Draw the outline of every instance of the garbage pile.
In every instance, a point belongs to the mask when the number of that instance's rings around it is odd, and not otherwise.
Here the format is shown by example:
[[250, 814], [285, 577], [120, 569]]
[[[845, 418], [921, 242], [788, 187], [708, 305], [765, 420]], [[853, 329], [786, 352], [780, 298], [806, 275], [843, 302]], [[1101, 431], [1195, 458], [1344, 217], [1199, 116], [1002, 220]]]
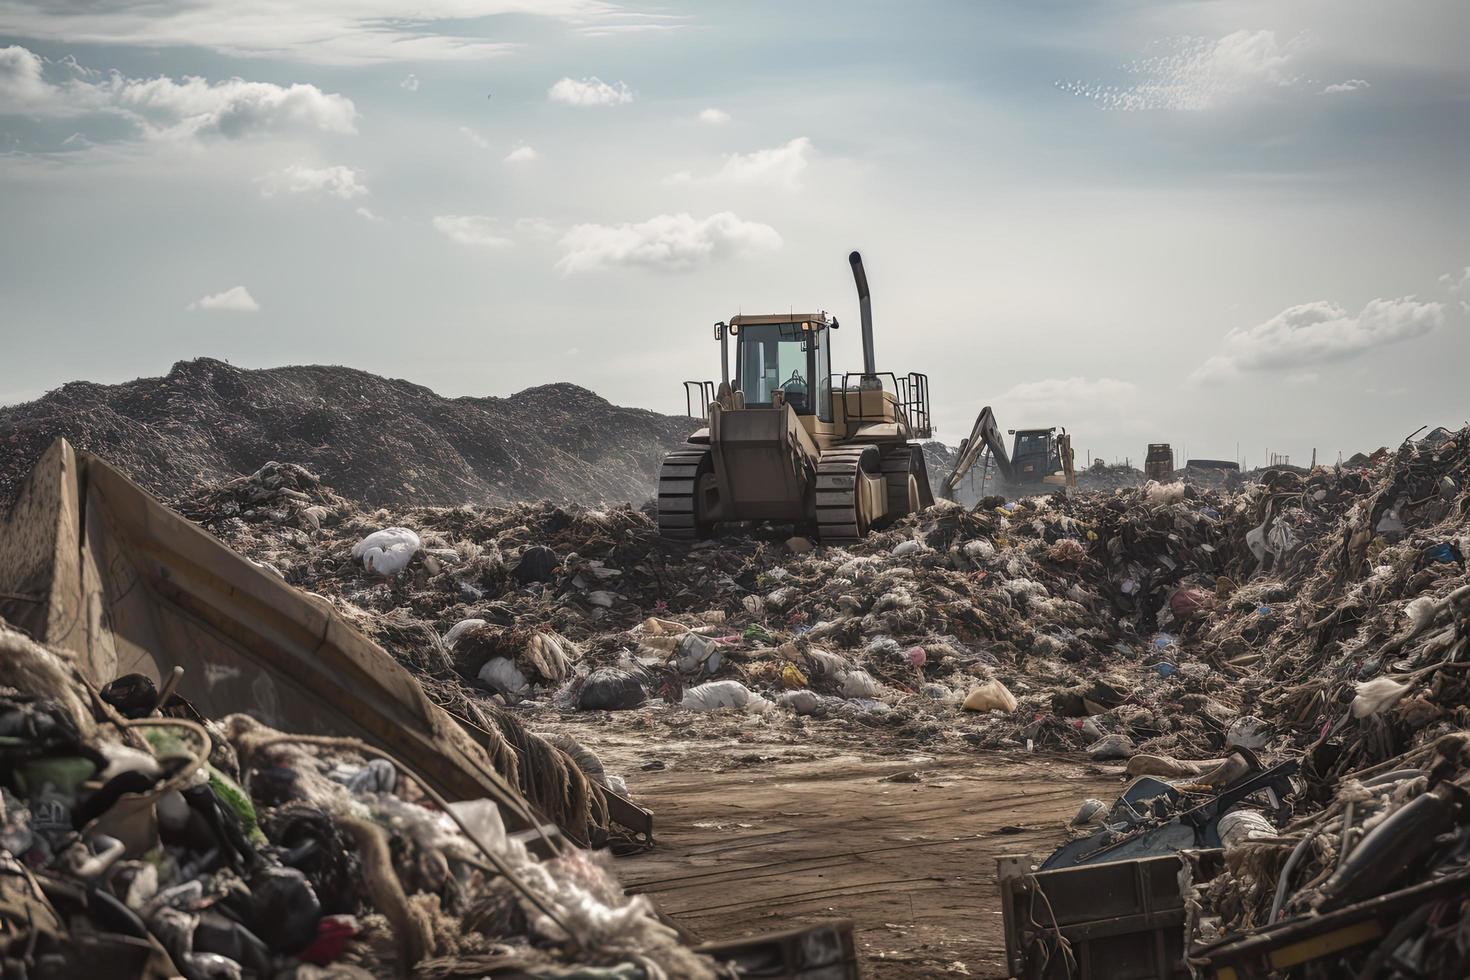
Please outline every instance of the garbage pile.
[[[1190, 553], [1167, 599], [1169, 661], [1181, 672], [1207, 670], [1236, 692], [1237, 719], [1224, 734], [1226, 759], [1204, 760], [1209, 743], [1180, 745], [1178, 753], [1134, 754], [1127, 762], [1128, 786], [1116, 803], [1084, 802], [1075, 821], [1077, 838], [1046, 860], [1043, 869], [1182, 852], [1185, 856], [1191, 964], [1202, 971], [1266, 969], [1272, 955], [1290, 948], [1296, 976], [1463, 976], [1470, 967], [1470, 663], [1470, 428], [1384, 453], [1374, 467], [1271, 471], [1220, 502], [1218, 539]], [[1046, 955], [1072, 953], [1069, 943], [1039, 941]], [[1148, 622], [1154, 603], [1145, 602], [1138, 622]]]
[[[843, 549], [822, 547], [788, 527], [743, 528], [694, 547], [660, 541], [648, 514], [631, 508], [584, 510], [545, 505], [373, 511], [340, 498], [304, 470], [275, 490], [270, 470], [198, 493], [180, 503], [186, 512], [289, 581], [326, 596], [420, 675], [437, 700], [488, 698], [547, 728], [567, 711], [640, 710], [646, 726], [687, 725], [691, 711], [744, 737], [869, 737], [1003, 749], [1084, 752], [1152, 788], [1127, 804], [1085, 803], [1076, 825], [1079, 841], [1177, 838], [1176, 849], [1223, 847], [1223, 864], [1196, 880], [1194, 940], [1224, 947], [1271, 925], [1325, 921], [1374, 897], [1459, 878], [1470, 856], [1466, 799], [1470, 618], [1470, 429], [1433, 442], [1408, 443], [1369, 469], [1273, 470], [1229, 493], [1185, 481], [1009, 501], [991, 496], [968, 508], [942, 503]], [[1436, 891], [1379, 956], [1415, 954], [1431, 976], [1461, 962], [1437, 940], [1465, 927], [1461, 905]]]
[[1101, 460], [1095, 460], [1093, 464], [1077, 472], [1078, 489], [1085, 491], [1110, 491], [1116, 489], [1141, 486], [1148, 480], [1145, 474], [1140, 470], [1127, 463], [1115, 464], [1108, 464]]
[[536, 976], [716, 977], [715, 962], [688, 949], [643, 898], [626, 898], [599, 855], [559, 845], [549, 859], [534, 860], [522, 838], [507, 834], [498, 805], [490, 800], [448, 802], [405, 763], [358, 740], [278, 732], [243, 714], [203, 719], [188, 702], [137, 675], [121, 677], [99, 691], [87, 684], [64, 652], [45, 648], [0, 623], [0, 962], [5, 977], [148, 976], [214, 980], [248, 977], [475, 977], [518, 970]]
[[[1271, 470], [1231, 491], [1182, 481], [1010, 500], [990, 495], [968, 507], [943, 502], [843, 548], [821, 546], [794, 526], [739, 527], [695, 545], [660, 540], [650, 513], [628, 506], [592, 509], [542, 502], [490, 507], [370, 506], [340, 494], [307, 467], [283, 462], [178, 495], [173, 506], [265, 572], [306, 593], [369, 637], [414, 675], [430, 700], [460, 718], [480, 719], [508, 759], [532, 750], [551, 754], [519, 788], [551, 807], [567, 786], [592, 786], [570, 811], [638, 791], [636, 777], [605, 771], [594, 753], [557, 733], [568, 714], [596, 712], [648, 734], [696, 730], [749, 740], [846, 739], [991, 750], [1085, 753], [1131, 780], [1116, 802], [1084, 801], [1064, 863], [1081, 866], [1103, 854], [1216, 853], [1219, 860], [1193, 859], [1189, 932], [1202, 962], [1224, 962], [1274, 930], [1334, 926], [1378, 901], [1404, 915], [1329, 964], [1360, 968], [1404, 961], [1431, 975], [1450, 975], [1466, 954], [1463, 886], [1470, 846], [1467, 788], [1470, 615], [1470, 429], [1402, 446], [1366, 467]], [[422, 804], [412, 773], [389, 773], [360, 747], [293, 742], [317, 761], [278, 758], [264, 769], [309, 767], [342, 790], [317, 786], [307, 797], [319, 807], [356, 793], [354, 777], [406, 804]], [[238, 761], [213, 762], [260, 811], [292, 801], [257, 793], [248, 721], [220, 719], [217, 727]], [[525, 946], [540, 956], [559, 934], [531, 924]], [[463, 923], [466, 908], [430, 889]], [[16, 682], [17, 696], [58, 697]], [[448, 882], [430, 857], [429, 883]], [[271, 824], [257, 813], [258, 830], [273, 842]]]
[[1392, 966], [1434, 976], [1463, 976], [1470, 961], [1470, 911], [1462, 900], [1470, 883], [1470, 672], [1470, 579], [1465, 560], [1470, 548], [1470, 429], [1446, 436], [1407, 443], [1369, 472], [1281, 474], [1262, 491], [1252, 545], [1266, 569], [1249, 601], [1270, 596], [1277, 605], [1253, 637], [1241, 615], [1221, 619], [1202, 632], [1201, 640], [1224, 670], [1251, 686], [1256, 713], [1271, 720], [1276, 751], [1300, 757], [1303, 781], [1299, 817], [1278, 839], [1247, 845], [1237, 854], [1227, 851], [1227, 872], [1210, 884], [1226, 929], [1237, 930], [1309, 913], [1319, 915], [1437, 881], [1452, 887], [1401, 906], [1408, 915], [1359, 960], [1364, 976]]
[[1093, 751], [1099, 758], [1139, 750], [1206, 755], [1218, 749], [1236, 712], [1239, 691], [1215, 671], [1182, 661], [1165, 627], [1188, 618], [1170, 612], [1168, 600], [1191, 570], [1223, 571], [1237, 556], [1223, 542], [1230, 527], [1220, 499], [1182, 485], [1008, 501], [991, 496], [970, 510], [945, 502], [844, 549], [821, 547], [787, 527], [748, 528], [693, 547], [662, 541], [649, 514], [628, 507], [589, 511], [541, 503], [502, 508], [417, 508], [375, 510], [347, 501], [302, 467], [274, 464], [248, 477], [202, 489], [177, 501], [177, 509], [292, 584], [322, 596], [417, 674], [432, 698], [447, 706], [489, 698], [539, 722], [569, 710], [617, 710], [667, 703], [699, 710], [736, 706], [747, 716], [739, 724], [772, 731], [830, 721], [835, 733], [880, 729], [917, 742], [956, 741], [979, 747]]

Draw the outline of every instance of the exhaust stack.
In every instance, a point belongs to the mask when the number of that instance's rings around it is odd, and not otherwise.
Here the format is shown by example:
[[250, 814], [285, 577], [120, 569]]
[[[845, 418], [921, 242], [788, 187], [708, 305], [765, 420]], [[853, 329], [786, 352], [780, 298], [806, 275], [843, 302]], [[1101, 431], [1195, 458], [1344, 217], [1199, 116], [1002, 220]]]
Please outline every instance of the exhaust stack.
[[849, 259], [860, 301], [864, 375], [871, 376], [876, 373], [871, 308], [869, 289], [860, 253], [855, 250], [850, 253]]

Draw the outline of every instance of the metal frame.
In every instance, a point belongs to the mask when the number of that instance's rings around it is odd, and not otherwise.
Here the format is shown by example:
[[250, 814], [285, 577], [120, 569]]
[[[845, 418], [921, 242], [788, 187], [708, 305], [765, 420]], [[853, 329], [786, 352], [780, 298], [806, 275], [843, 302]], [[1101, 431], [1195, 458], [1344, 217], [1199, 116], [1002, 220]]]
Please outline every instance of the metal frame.
[[1327, 961], [1350, 949], [1384, 937], [1412, 910], [1436, 902], [1458, 899], [1470, 889], [1470, 870], [1462, 870], [1327, 913], [1299, 917], [1245, 933], [1192, 951], [1202, 975], [1225, 980], [1273, 977], [1294, 966]]
[[[743, 390], [744, 380], [742, 376], [743, 359], [740, 355], [740, 343], [738, 338], [744, 326], [796, 326], [803, 339], [808, 381], [808, 393], [805, 409], [797, 409], [797, 414], [822, 417], [817, 405], [819, 353], [823, 346], [831, 343], [824, 331], [837, 326], [835, 320], [830, 322], [814, 317], [791, 319], [776, 317], [734, 317], [729, 326], [729, 331], [737, 336], [735, 374], [730, 381], [732, 388]], [[829, 413], [830, 418], [830, 394], [829, 390]]]
[[[1006, 856], [997, 859], [1009, 975], [1032, 980], [1107, 980], [1114, 977], [1188, 978], [1189, 972], [1184, 962], [1184, 924], [1187, 914], [1179, 888], [1180, 854], [1037, 872], [1031, 856]], [[1075, 959], [1075, 972], [1058, 952], [1044, 953], [1060, 946], [1059, 939], [1066, 939]]]
[[732, 966], [736, 977], [767, 980], [860, 980], [859, 963], [851, 920], [837, 920], [818, 923], [781, 932], [700, 945], [695, 950]]
[[919, 438], [929, 438], [932, 434], [932, 418], [930, 409], [929, 386], [927, 374], [910, 372], [906, 377], [899, 379], [900, 391], [900, 404], [905, 410]]
[[[842, 375], [842, 388], [832, 387], [829, 396], [835, 398], [839, 391], [843, 394], [873, 389], [863, 387], [863, 380], [869, 378], [876, 379], [882, 389], [893, 395], [898, 408], [903, 411], [908, 420], [916, 438], [925, 439], [932, 437], [932, 427], [927, 374], [913, 372], [901, 377], [892, 372], [847, 372]], [[847, 420], [860, 423], [885, 421], [881, 414], [876, 415], [865, 413], [860, 398], [856, 415], [844, 413]], [[854, 377], [860, 380], [855, 388], [849, 381]], [[885, 377], [891, 383], [891, 387], [882, 384]]]
[[[708, 419], [708, 406], [714, 401], [716, 394], [716, 387], [714, 381], [701, 381], [692, 380], [683, 382], [686, 404], [686, 415], [691, 418]], [[694, 400], [698, 392], [698, 403]], [[698, 411], [694, 410], [697, 403]]]

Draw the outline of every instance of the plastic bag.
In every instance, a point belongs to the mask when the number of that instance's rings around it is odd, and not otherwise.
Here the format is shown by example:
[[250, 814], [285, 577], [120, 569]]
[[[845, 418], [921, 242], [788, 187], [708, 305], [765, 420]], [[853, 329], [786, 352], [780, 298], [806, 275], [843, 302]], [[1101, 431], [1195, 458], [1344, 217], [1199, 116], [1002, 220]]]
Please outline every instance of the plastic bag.
[[1014, 712], [1019, 704], [1016, 699], [1000, 680], [993, 679], [973, 689], [966, 698], [962, 706], [965, 710], [982, 711], [1000, 710], [1009, 713]]
[[401, 527], [391, 527], [371, 533], [355, 544], [351, 551], [352, 557], [362, 562], [366, 570], [385, 576], [394, 576], [406, 568], [421, 547], [420, 536], [413, 530]]
[[771, 703], [734, 679], [708, 682], [686, 690], [681, 701], [683, 708], [696, 711], [708, 711], [723, 708], [736, 708], [762, 714], [772, 707]]
[[478, 673], [478, 679], [487, 686], [503, 694], [518, 697], [530, 690], [530, 684], [527, 678], [517, 667], [512, 658], [498, 657], [487, 661]]

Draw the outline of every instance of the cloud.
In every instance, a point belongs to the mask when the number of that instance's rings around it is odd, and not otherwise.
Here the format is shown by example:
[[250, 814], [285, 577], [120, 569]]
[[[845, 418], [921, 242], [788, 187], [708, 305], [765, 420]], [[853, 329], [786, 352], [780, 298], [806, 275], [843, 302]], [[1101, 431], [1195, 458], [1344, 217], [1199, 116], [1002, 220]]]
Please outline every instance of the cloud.
[[668, 178], [669, 183], [689, 183], [776, 187], [786, 190], [797, 190], [800, 186], [800, 177], [807, 167], [813, 147], [808, 137], [798, 137], [779, 147], [754, 151], [750, 153], [729, 155], [720, 169], [713, 174], [703, 177], [695, 177], [686, 171], [677, 173]]
[[491, 145], [489, 140], [470, 127], [466, 126], [461, 126], [457, 128], [461, 134], [478, 148], [483, 149], [489, 149]]
[[586, 35], [635, 31], [671, 31], [681, 26], [682, 16], [633, 12], [613, 0], [446, 0], [425, 4], [408, 4], [401, 0], [312, 0], [310, 4], [242, 3], [237, 0], [193, 0], [163, 4], [153, 0], [108, 0], [104, 3], [76, 3], [53, 0], [0, 0], [0, 34], [57, 43], [136, 46], [151, 49], [166, 47], [205, 48], [230, 56], [323, 64], [358, 64], [382, 62], [481, 61], [517, 50], [517, 45], [485, 38], [484, 19], [508, 15], [544, 18]]
[[1138, 400], [1139, 390], [1134, 383], [1107, 377], [1094, 379], [1078, 376], [1064, 378], [1053, 378], [1016, 384], [998, 396], [995, 402], [1004, 407], [1006, 413], [1016, 413], [1016, 425], [1052, 424], [1047, 419], [1062, 419], [1085, 415], [1092, 418], [1101, 417], [1116, 420], [1124, 417], [1134, 409]]
[[520, 234], [542, 242], [549, 242], [559, 237], [560, 232], [555, 225], [541, 217], [524, 217], [516, 220], [514, 224], [515, 231]]
[[699, 112], [697, 117], [699, 121], [708, 125], [716, 126], [723, 125], [729, 122], [731, 118], [730, 114], [726, 111], [715, 108], [705, 108]]
[[1335, 94], [1351, 92], [1370, 87], [1370, 83], [1362, 79], [1349, 79], [1342, 82], [1330, 84], [1323, 88], [1320, 94]]
[[382, 223], [385, 219], [375, 213], [365, 206], [360, 206], [355, 209], [355, 213], [372, 223]]
[[[180, 83], [164, 77], [146, 80], [130, 80], [114, 75], [108, 89], [116, 108], [133, 114], [155, 135], [217, 136], [236, 138], [290, 130], [336, 133], [355, 133], [356, 110], [351, 100], [342, 95], [325, 93], [311, 84], [295, 84], [285, 87], [269, 83], [249, 82], [237, 78], [211, 84], [198, 77], [185, 77]], [[157, 129], [147, 122], [153, 119], [162, 120]]]
[[729, 212], [721, 212], [702, 219], [695, 219], [690, 214], [660, 215], [640, 223], [615, 225], [581, 224], [572, 227], [560, 240], [564, 253], [557, 266], [565, 275], [608, 267], [640, 267], [673, 272], [684, 271], [731, 256], [741, 257], [782, 248], [783, 241], [775, 229], [762, 223], [746, 221]]
[[1438, 277], [1438, 281], [1447, 286], [1450, 291], [1456, 292], [1470, 285], [1470, 266], [1466, 266], [1463, 270], [1444, 274]]
[[1254, 327], [1233, 329], [1223, 340], [1221, 352], [1210, 358], [1189, 377], [1194, 382], [1207, 382], [1231, 378], [1247, 372], [1302, 372], [1312, 366], [1346, 360], [1373, 349], [1414, 339], [1436, 330], [1443, 322], [1444, 305], [1436, 302], [1420, 302], [1411, 296], [1395, 299], [1373, 299], [1358, 314], [1350, 314], [1338, 304], [1320, 301], [1293, 306]]
[[120, 116], [132, 122], [141, 136], [151, 139], [180, 139], [210, 137], [235, 139], [297, 131], [355, 133], [356, 109], [349, 97], [326, 92], [310, 84], [279, 85], [233, 78], [212, 83], [191, 75], [178, 80], [163, 76], [146, 79], [128, 78], [115, 71], [104, 76], [71, 63], [65, 68], [82, 76], [47, 81], [43, 60], [24, 47], [12, 46], [0, 50], [0, 114], [20, 114], [46, 118], [72, 118], [93, 115]]
[[312, 168], [300, 165], [293, 165], [257, 179], [261, 186], [261, 196], [270, 197], [282, 194], [300, 194], [319, 195], [348, 200], [369, 195], [369, 190], [362, 180], [363, 172], [344, 165], [338, 165], [321, 168]]
[[434, 217], [433, 224], [436, 229], [453, 241], [463, 245], [501, 248], [513, 245], [513, 240], [500, 233], [497, 220], [491, 217], [480, 215], [444, 215]]
[[529, 145], [520, 145], [514, 149], [505, 157], [503, 162], [514, 164], [529, 163], [538, 160], [540, 157], [537, 151]]
[[1170, 39], [1156, 43], [1163, 53], [1142, 58], [1121, 66], [1124, 73], [1138, 80], [1130, 84], [1116, 85], [1061, 80], [1055, 84], [1064, 91], [1093, 101], [1102, 109], [1124, 111], [1159, 110], [1194, 111], [1212, 109], [1235, 100], [1292, 86], [1300, 80], [1289, 68], [1301, 45], [1300, 38], [1281, 43], [1272, 30], [1239, 30], [1217, 39], [1190, 37]]
[[45, 81], [43, 76], [44, 66], [40, 57], [24, 47], [12, 45], [0, 49], [0, 99], [12, 111], [32, 111], [36, 108], [47, 105], [53, 99], [56, 87]]
[[236, 286], [219, 293], [207, 295], [187, 305], [185, 309], [189, 311], [208, 311], [242, 313], [254, 313], [260, 311], [260, 306], [244, 285]]
[[549, 88], [547, 97], [550, 101], [581, 107], [618, 105], [633, 102], [633, 92], [621, 81], [617, 82], [615, 87], [594, 76], [579, 81], [565, 76]]
[[409, 73], [399, 84], [401, 88], [410, 92], [415, 92], [419, 91], [421, 83], [417, 75], [413, 73]]
[[651, 34], [664, 33], [682, 29], [691, 18], [690, 15], [625, 11], [613, 15], [622, 21], [616, 24], [610, 20], [600, 23], [591, 23], [578, 27], [577, 31], [586, 37], [617, 37], [630, 34]]

